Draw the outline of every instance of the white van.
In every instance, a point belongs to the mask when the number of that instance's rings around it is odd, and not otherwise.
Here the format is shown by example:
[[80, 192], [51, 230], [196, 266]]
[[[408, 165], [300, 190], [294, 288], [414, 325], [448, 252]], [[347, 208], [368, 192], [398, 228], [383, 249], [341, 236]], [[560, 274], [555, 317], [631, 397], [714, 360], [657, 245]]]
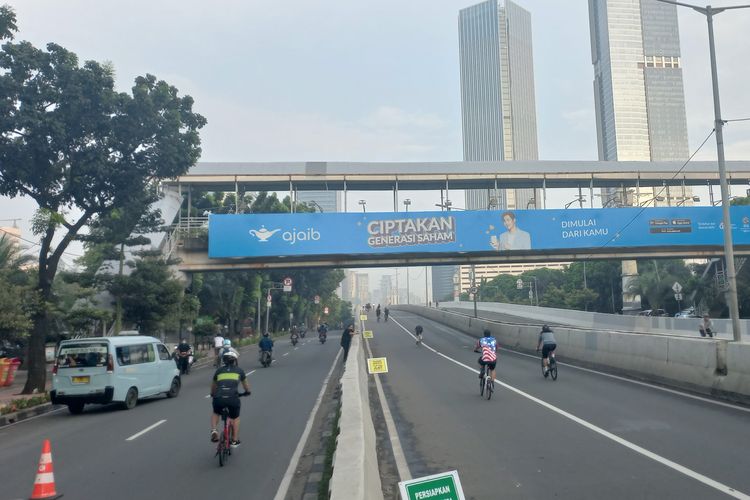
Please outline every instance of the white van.
[[171, 398], [178, 396], [181, 385], [179, 371], [167, 348], [158, 339], [147, 336], [134, 335], [128, 336], [89, 338], [62, 341], [58, 349], [53, 374], [52, 388], [50, 395], [53, 404], [66, 404], [72, 414], [82, 413], [85, 404], [92, 403], [106, 404], [112, 402], [121, 402], [126, 409], [132, 409], [140, 398], [163, 394]]

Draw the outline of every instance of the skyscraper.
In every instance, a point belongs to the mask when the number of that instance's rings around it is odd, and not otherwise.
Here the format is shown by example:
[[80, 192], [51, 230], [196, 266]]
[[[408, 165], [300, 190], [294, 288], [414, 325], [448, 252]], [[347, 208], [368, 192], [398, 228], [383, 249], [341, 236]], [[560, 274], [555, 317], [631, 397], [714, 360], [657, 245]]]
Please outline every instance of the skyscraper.
[[[599, 160], [630, 161], [687, 160], [689, 154], [678, 23], [676, 6], [652, 0], [589, 0], [590, 25]], [[661, 192], [658, 202], [653, 191], [643, 189], [636, 201], [632, 193], [607, 193], [617, 197], [611, 205], [628, 205], [637, 203], [662, 204], [690, 203], [692, 192]], [[662, 188], [655, 188], [658, 194]]]
[[311, 205], [315, 209], [328, 213], [337, 212], [341, 212], [343, 207], [342, 198], [342, 193], [339, 191], [297, 191], [295, 196], [298, 203], [305, 203]]
[[[689, 156], [677, 13], [676, 6], [652, 0], [589, 0], [589, 10], [599, 160], [628, 161], [686, 160]], [[657, 188], [636, 191], [602, 190], [602, 206], [692, 204], [692, 193], [687, 187], [674, 192]], [[637, 273], [636, 261], [623, 261], [623, 312], [640, 310], [640, 297], [629, 292], [630, 282]]]
[[[531, 23], [530, 13], [510, 0], [498, 5], [498, 0], [488, 0], [459, 11], [459, 28], [463, 145], [463, 155], [465, 161], [534, 160], [538, 159]], [[524, 209], [533, 202], [534, 193], [532, 189], [500, 189], [496, 200], [493, 193], [482, 190], [466, 190], [466, 209]]]

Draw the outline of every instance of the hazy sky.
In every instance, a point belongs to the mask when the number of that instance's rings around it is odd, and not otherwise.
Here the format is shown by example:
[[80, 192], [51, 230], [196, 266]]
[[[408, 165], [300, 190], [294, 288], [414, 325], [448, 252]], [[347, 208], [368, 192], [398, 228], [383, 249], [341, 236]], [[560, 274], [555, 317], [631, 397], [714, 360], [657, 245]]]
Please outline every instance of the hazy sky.
[[[110, 1], [92, 0], [10, 0], [18, 15], [19, 37], [40, 46], [52, 40], [77, 53], [82, 60], [111, 61], [116, 69], [118, 87], [128, 90], [135, 76], [151, 73], [195, 97], [196, 109], [209, 120], [202, 134], [204, 161], [342, 160], [375, 161], [446, 161], [462, 159], [457, 19], [459, 9], [477, 2], [470, 0], [387, 0], [354, 2], [339, 0], [237, 0], [212, 2], [189, 0]], [[532, 14], [535, 84], [540, 159], [597, 159], [587, 0], [516, 0]], [[750, 118], [750, 96], [746, 90], [750, 76], [750, 38], [750, 9], [720, 14], [715, 21], [722, 104], [725, 118]], [[690, 144], [694, 150], [711, 130], [713, 117], [705, 17], [682, 8], [679, 15]], [[730, 123], [725, 132], [727, 159], [750, 159], [750, 122]], [[0, 219], [29, 216], [34, 204], [16, 200], [0, 200]], [[368, 210], [391, 209], [389, 198], [368, 194]], [[713, 141], [696, 158], [715, 159]], [[430, 209], [433, 199], [415, 203], [411, 209]], [[736, 5], [740, 2], [717, 0], [714, 6]]]

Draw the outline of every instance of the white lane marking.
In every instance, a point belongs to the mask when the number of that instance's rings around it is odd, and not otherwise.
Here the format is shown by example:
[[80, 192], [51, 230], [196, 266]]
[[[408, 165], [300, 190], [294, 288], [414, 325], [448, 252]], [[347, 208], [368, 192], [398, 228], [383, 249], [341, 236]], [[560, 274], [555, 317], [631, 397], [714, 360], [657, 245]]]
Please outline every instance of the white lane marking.
[[252, 375], [255, 371], [256, 373], [257, 369], [253, 369], [253, 370], [247, 373], [247, 375]]
[[206, 399], [211, 398], [211, 395], [210, 394], [208, 395], [205, 396]]
[[[299, 347], [294, 347], [295, 352], [298, 348]], [[304, 344], [303, 343], [303, 345], [304, 345]]]
[[[750, 413], [750, 407], [739, 406], [734, 404], [692, 394], [669, 388], [608, 373], [565, 363], [558, 361], [559, 365], [590, 373], [596, 374], [625, 382], [666, 392], [675, 395], [712, 404], [723, 407]], [[538, 356], [528, 354], [505, 348], [500, 348], [505, 352], [538, 360]], [[441, 325], [434, 320], [431, 320], [439, 326]], [[410, 335], [416, 339], [411, 333], [407, 331]], [[473, 346], [463, 346], [470, 348]], [[409, 319], [413, 319], [412, 315]]]
[[168, 420], [164, 419], [157, 422], [137, 433], [127, 438], [126, 441], [131, 441], [138, 438], [139, 437], [152, 430], [167, 421]]
[[[577, 423], [582, 426], [640, 454], [719, 491], [735, 498], [750, 500], [750, 496], [735, 489], [652, 452], [582, 419], [534, 396], [496, 379], [495, 383], [556, 413]], [[479, 370], [470, 367], [430, 347], [424, 345], [440, 356], [478, 375]], [[399, 326], [411, 337], [415, 338], [406, 328], [394, 319]]]
[[[374, 374], [374, 378], [379, 398], [391, 444], [393, 453], [397, 468], [400, 477], [400, 481], [405, 481], [410, 480], [412, 476], [406, 460], [400, 440], [381, 383], [379, 374]], [[365, 342], [369, 357], [373, 357], [369, 342], [369, 338]]]
[[284, 357], [290, 354], [288, 353], [290, 352], [287, 352], [282, 355]]
[[[714, 400], [708, 398], [663, 387], [649, 383], [631, 379], [599, 371], [565, 363], [558, 361], [557, 364], [563, 366], [582, 371], [595, 374], [614, 379], [658, 390], [672, 394], [736, 410], [750, 412], [750, 407], [744, 407], [720, 401]], [[536, 356], [507, 349], [502, 348], [500, 349], [508, 353], [532, 358], [538, 360], [538, 356]]]
[[323, 385], [310, 414], [304, 430], [296, 448], [292, 456], [288, 467], [284, 475], [274, 498], [274, 500], [284, 500], [286, 496], [303, 450], [312, 428], [313, 422], [319, 408], [333, 372], [341, 354], [342, 350], [339, 350], [324, 381]]

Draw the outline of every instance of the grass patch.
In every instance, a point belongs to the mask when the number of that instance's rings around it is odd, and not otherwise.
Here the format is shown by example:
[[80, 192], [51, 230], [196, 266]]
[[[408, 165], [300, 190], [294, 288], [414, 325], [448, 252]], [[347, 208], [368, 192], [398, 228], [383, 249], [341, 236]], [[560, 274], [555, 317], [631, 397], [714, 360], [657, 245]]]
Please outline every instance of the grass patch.
[[324, 468], [318, 490], [318, 500], [328, 500], [329, 496], [329, 484], [333, 471], [333, 459], [336, 449], [337, 441], [337, 437], [340, 431], [339, 426], [339, 422], [341, 411], [341, 405], [339, 402], [331, 429], [333, 434], [327, 438]]

